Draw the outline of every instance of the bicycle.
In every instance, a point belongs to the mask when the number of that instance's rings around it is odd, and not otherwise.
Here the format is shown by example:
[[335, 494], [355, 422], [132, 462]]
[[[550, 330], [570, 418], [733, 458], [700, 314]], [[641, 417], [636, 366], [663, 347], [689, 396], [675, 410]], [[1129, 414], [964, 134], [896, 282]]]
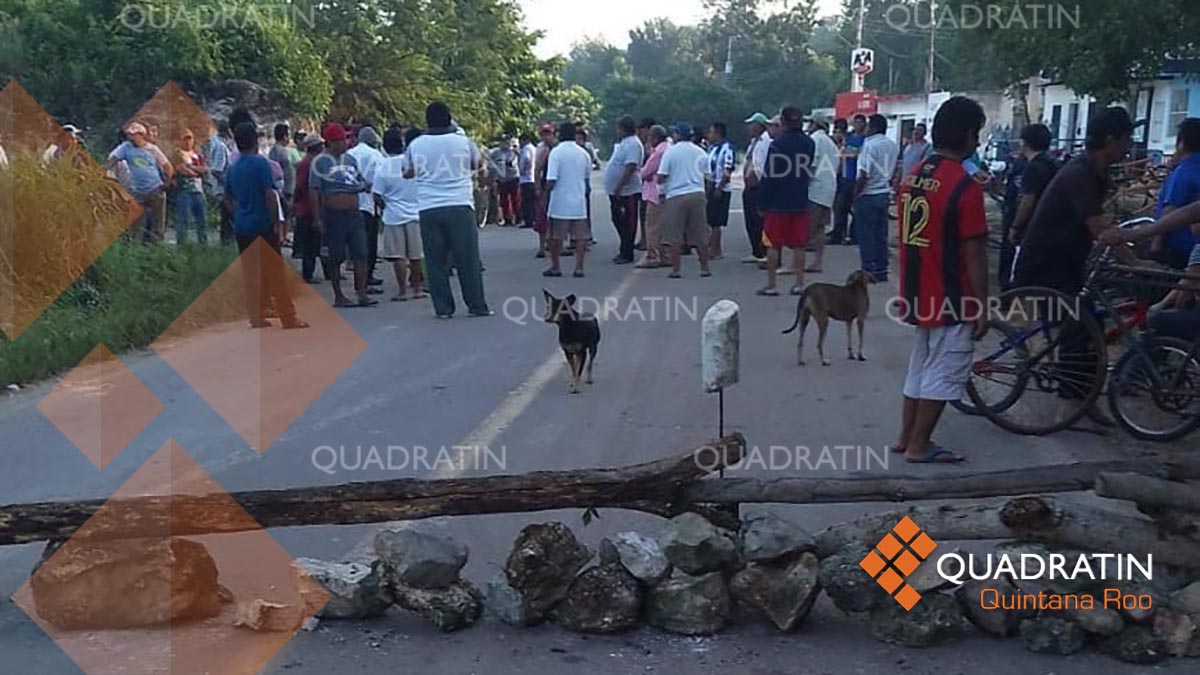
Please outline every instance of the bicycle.
[[[1129, 335], [1140, 334], [1145, 326], [1151, 298], [1142, 296], [1175, 287], [1184, 277], [1180, 274], [1113, 265], [1109, 249], [1102, 247], [1089, 263], [1083, 287], [1075, 297], [1053, 289], [1033, 287], [1013, 289], [1000, 296], [990, 332], [980, 351], [985, 355], [974, 362], [967, 392], [975, 410], [1006, 430], [1025, 435], [1044, 435], [1067, 428], [1084, 416], [1103, 393], [1109, 378], [1108, 347]], [[1150, 440], [1169, 440], [1183, 435], [1200, 425], [1200, 409], [1193, 416], [1192, 407], [1200, 407], [1200, 388], [1191, 396], [1192, 385], [1200, 386], [1200, 363], [1195, 352], [1181, 349], [1179, 344], [1150, 336], [1143, 340], [1133, 340], [1115, 368], [1109, 399], [1119, 424], [1132, 435]], [[1149, 391], [1140, 395], [1171, 415], [1171, 424], [1165, 428], [1137, 419], [1130, 406], [1139, 391]], [[1147, 217], [1120, 224], [1125, 229], [1153, 221]], [[1116, 322], [1110, 329], [1101, 324]], [[1137, 289], [1130, 298], [1129, 287]]]

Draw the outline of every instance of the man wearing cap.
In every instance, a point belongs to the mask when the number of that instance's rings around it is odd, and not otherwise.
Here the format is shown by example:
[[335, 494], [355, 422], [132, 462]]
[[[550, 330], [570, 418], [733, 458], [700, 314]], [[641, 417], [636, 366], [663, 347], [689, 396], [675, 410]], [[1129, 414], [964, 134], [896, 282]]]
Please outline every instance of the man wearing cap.
[[301, 261], [302, 278], [309, 283], [315, 283], [314, 278], [316, 263], [321, 247], [319, 230], [315, 226], [312, 203], [309, 190], [309, 179], [312, 162], [324, 150], [324, 143], [320, 136], [311, 133], [304, 136], [299, 144], [305, 154], [297, 164], [292, 208], [295, 217], [294, 238], [294, 246]]
[[383, 292], [374, 287], [381, 285], [382, 281], [374, 277], [374, 273], [378, 258], [378, 250], [380, 226], [375, 200], [370, 191], [372, 187], [376, 167], [383, 159], [383, 155], [378, 148], [381, 140], [372, 126], [365, 126], [358, 130], [357, 138], [358, 142], [347, 151], [357, 161], [361, 175], [366, 184], [367, 191], [359, 194], [359, 209], [363, 215], [367, 248], [368, 294], [378, 294]]
[[449, 319], [454, 315], [456, 307], [449, 280], [448, 262], [452, 262], [456, 270], [463, 299], [472, 318], [492, 315], [485, 296], [479, 251], [473, 187], [474, 178], [483, 167], [483, 159], [475, 143], [464, 134], [458, 134], [448, 105], [435, 101], [426, 108], [427, 130], [408, 145], [406, 177], [416, 179], [420, 229], [434, 312], [439, 319]]
[[224, 194], [225, 206], [232, 214], [234, 232], [237, 240], [245, 287], [245, 298], [251, 326], [257, 329], [269, 327], [270, 323], [266, 317], [269, 307], [278, 313], [284, 330], [306, 328], [307, 324], [298, 318], [286, 284], [283, 267], [286, 263], [278, 255], [279, 238], [285, 227], [281, 197], [267, 159], [259, 154], [257, 129], [253, 123], [243, 122], [235, 128], [235, 137], [240, 157], [227, 174]]
[[165, 182], [171, 172], [169, 164], [160, 152], [155, 153], [150, 150], [147, 129], [142, 123], [132, 122], [125, 130], [129, 140], [122, 143], [111, 152], [105, 163], [105, 168], [116, 173], [118, 162], [124, 162], [129, 169], [131, 195], [143, 210], [140, 219], [142, 243], [149, 244], [159, 242], [160, 218], [162, 213]]
[[680, 264], [681, 253], [690, 246], [697, 249], [702, 277], [710, 277], [709, 262], [709, 234], [706, 215], [706, 193], [713, 182], [707, 153], [693, 142], [694, 132], [690, 124], [682, 122], [676, 125], [674, 132], [675, 143], [664, 153], [657, 175], [665, 200], [663, 211], [663, 225], [664, 243], [668, 250], [672, 270], [668, 278], [681, 279]]
[[644, 159], [644, 145], [637, 135], [634, 118], [625, 114], [617, 121], [617, 137], [612, 154], [604, 173], [605, 190], [609, 197], [612, 221], [619, 237], [619, 252], [613, 259], [614, 264], [626, 264], [634, 262], [634, 253], [639, 219], [642, 185], [638, 171]]
[[[1113, 227], [1113, 217], [1104, 211], [1103, 204], [1110, 185], [1109, 168], [1127, 155], [1133, 145], [1132, 134], [1135, 126], [1124, 107], [1115, 106], [1099, 111], [1088, 123], [1084, 153], [1063, 166], [1045, 189], [1028, 224], [1014, 268], [1013, 287], [1036, 286], [1053, 288], [1074, 298], [1083, 285], [1088, 258], [1096, 240]], [[1059, 386], [1059, 396], [1068, 399], [1080, 399], [1091, 387], [1097, 355], [1091, 347], [1085, 330], [1075, 325], [1063, 329], [1061, 351], [1072, 357], [1060, 366], [1063, 373]], [[1124, 264], [1135, 265], [1139, 262], [1125, 247], [1116, 247], [1111, 251]], [[1087, 412], [1093, 420], [1106, 425], [1112, 423], [1093, 405]]]
[[743, 259], [742, 263], [766, 263], [765, 248], [762, 243], [762, 221], [758, 205], [759, 185], [762, 177], [768, 150], [772, 139], [767, 129], [770, 120], [764, 113], [756, 112], [744, 121], [749, 127], [750, 142], [746, 151], [746, 160], [743, 165], [744, 188], [742, 197], [745, 226], [752, 253]]
[[[313, 159], [309, 173], [309, 192], [315, 227], [322, 233], [322, 246], [328, 250], [329, 265], [326, 269], [333, 290], [335, 307], [368, 307], [378, 304], [368, 294], [368, 249], [365, 225], [359, 197], [368, 189], [356, 159], [348, 150], [348, 134], [341, 124], [330, 122], [321, 130], [326, 149]], [[343, 292], [340, 281], [341, 265], [347, 260], [353, 261], [355, 301], [348, 299]]]
[[799, 109], [793, 106], [786, 106], [781, 113], [784, 132], [772, 142], [766, 159], [765, 172], [761, 184], [760, 207], [764, 215], [764, 242], [767, 247], [767, 285], [757, 293], [766, 296], [777, 296], [776, 272], [782, 260], [782, 249], [792, 249], [795, 281], [791, 294], [800, 295], [804, 282], [804, 253], [810, 237], [809, 208], [809, 189], [814, 153], [814, 141], [803, 131], [803, 118]]
[[837, 189], [837, 175], [839, 163], [839, 149], [829, 134], [830, 124], [828, 118], [817, 113], [810, 118], [808, 132], [814, 144], [814, 160], [809, 184], [810, 216], [810, 243], [814, 252], [814, 259], [806, 272], [819, 273], [823, 272], [823, 257], [826, 240], [826, 230], [830, 222]]

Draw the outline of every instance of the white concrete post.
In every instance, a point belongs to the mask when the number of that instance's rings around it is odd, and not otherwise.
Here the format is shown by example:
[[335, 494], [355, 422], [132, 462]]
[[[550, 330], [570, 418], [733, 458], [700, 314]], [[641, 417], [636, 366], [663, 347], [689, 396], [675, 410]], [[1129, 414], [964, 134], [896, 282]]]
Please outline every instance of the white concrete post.
[[702, 358], [702, 380], [705, 391], [710, 393], [717, 392], [739, 381], [739, 344], [740, 340], [739, 305], [731, 300], [720, 300], [708, 309], [702, 320], [701, 348]]

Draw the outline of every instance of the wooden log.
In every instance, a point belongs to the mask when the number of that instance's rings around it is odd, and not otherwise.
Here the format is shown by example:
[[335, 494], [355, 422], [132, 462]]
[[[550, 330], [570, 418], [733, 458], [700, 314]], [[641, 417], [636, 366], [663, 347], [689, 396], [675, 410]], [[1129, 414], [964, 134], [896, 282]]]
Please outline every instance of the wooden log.
[[1140, 507], [1200, 512], [1200, 486], [1139, 475], [1135, 473], [1106, 473], [1099, 474], [1096, 480], [1095, 491], [1100, 496], [1136, 502]]
[[905, 515], [910, 516], [934, 541], [1019, 539], [1110, 553], [1152, 554], [1157, 562], [1200, 570], [1200, 540], [1164, 537], [1153, 521], [1082, 503], [1069, 503], [1046, 496], [1016, 498], [1001, 504], [984, 504], [912, 507], [902, 510], [865, 516], [854, 521], [833, 526], [818, 536], [818, 553], [823, 557], [857, 541], [871, 548]]
[[245, 531], [252, 529], [312, 525], [357, 524], [421, 519], [438, 516], [525, 512], [573, 508], [622, 508], [669, 516], [685, 511], [689, 505], [679, 496], [683, 487], [741, 459], [746, 440], [738, 433], [711, 444], [672, 458], [620, 468], [536, 472], [527, 474], [436, 480], [407, 479], [227, 494], [152, 496], [109, 501], [51, 502], [0, 507], [0, 545], [69, 538], [85, 523], [84, 537], [121, 538], [174, 535], [179, 536]]
[[864, 472], [851, 474], [847, 477], [804, 477], [769, 479], [730, 478], [693, 484], [684, 490], [684, 496], [688, 501], [707, 503], [835, 503], [977, 498], [1091, 490], [1097, 478], [1103, 473], [1117, 471], [1135, 472], [1158, 476], [1168, 475], [1169, 469], [1164, 463], [1144, 460], [1121, 460], [1027, 467], [1010, 470], [954, 475], [901, 475]]

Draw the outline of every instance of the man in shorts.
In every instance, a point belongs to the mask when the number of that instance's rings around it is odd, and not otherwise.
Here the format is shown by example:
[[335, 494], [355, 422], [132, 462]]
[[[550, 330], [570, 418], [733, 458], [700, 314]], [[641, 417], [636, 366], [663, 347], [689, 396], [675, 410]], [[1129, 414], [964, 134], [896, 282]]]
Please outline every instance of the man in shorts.
[[383, 137], [383, 146], [387, 156], [377, 164], [372, 188], [373, 194], [381, 200], [384, 206], [381, 218], [383, 238], [381, 252], [383, 258], [392, 263], [398, 290], [392, 301], [404, 301], [408, 299], [406, 285], [410, 280], [414, 299], [423, 298], [421, 264], [423, 256], [416, 182], [404, 176], [409, 168], [404, 148], [420, 135], [420, 130], [413, 128], [406, 132], [397, 126], [387, 130]]
[[[322, 234], [323, 245], [328, 251], [330, 277], [335, 307], [367, 307], [379, 304], [368, 296], [368, 250], [365, 223], [358, 198], [367, 188], [355, 157], [348, 152], [348, 134], [342, 125], [328, 122], [323, 129], [322, 134], [326, 150], [312, 161], [309, 182], [310, 198], [315, 226]], [[353, 262], [356, 302], [348, 299], [342, 291], [339, 270], [347, 258]]]
[[697, 248], [702, 277], [710, 277], [709, 263], [710, 257], [709, 239], [710, 233], [707, 222], [706, 195], [713, 180], [707, 153], [693, 142], [694, 134], [691, 124], [679, 123], [675, 128], [673, 145], [664, 153], [657, 175], [665, 200], [663, 208], [663, 243], [668, 252], [672, 269], [669, 278], [677, 279], [682, 277], [680, 270], [682, 252], [689, 247]]
[[962, 398], [973, 362], [974, 343], [987, 333], [987, 226], [982, 189], [963, 166], [963, 160], [976, 150], [985, 118], [982, 108], [973, 99], [957, 96], [945, 101], [935, 115], [933, 130], [934, 153], [903, 179], [899, 201], [900, 306], [906, 322], [916, 327], [916, 339], [903, 390], [903, 418], [899, 439], [891, 450], [903, 453], [909, 463], [961, 463], [963, 457], [934, 443], [931, 437], [947, 402]]
[[551, 267], [542, 274], [547, 277], [561, 277], [560, 259], [564, 239], [569, 238], [574, 246], [575, 267], [573, 277], [580, 278], [584, 276], [584, 261], [591, 236], [587, 211], [587, 183], [592, 167], [592, 159], [588, 152], [576, 142], [576, 125], [569, 123], [562, 123], [558, 130], [559, 141], [549, 153], [546, 174], [546, 191], [548, 195], [548, 207], [549, 229], [548, 236]]
[[759, 189], [758, 204], [763, 213], [763, 242], [767, 250], [767, 285], [757, 293], [763, 296], [778, 296], [776, 276], [784, 248], [793, 250], [793, 267], [795, 283], [791, 291], [793, 295], [799, 295], [803, 290], [805, 249], [809, 240], [809, 186], [814, 164], [815, 142], [803, 131], [803, 116], [796, 106], [787, 106], [781, 112], [780, 117], [784, 131], [771, 144], [767, 154], [764, 172]]

